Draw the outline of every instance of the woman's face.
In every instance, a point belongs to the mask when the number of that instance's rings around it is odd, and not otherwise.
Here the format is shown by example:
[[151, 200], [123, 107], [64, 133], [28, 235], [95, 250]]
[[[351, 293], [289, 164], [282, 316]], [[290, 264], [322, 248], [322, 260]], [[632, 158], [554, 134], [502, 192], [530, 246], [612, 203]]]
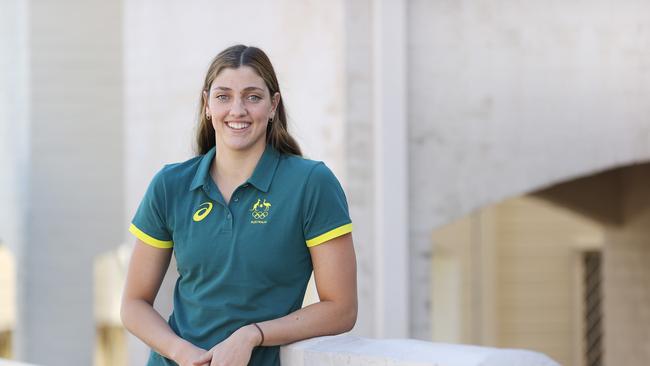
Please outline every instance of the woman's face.
[[206, 112], [209, 116], [216, 133], [216, 141], [218, 148], [225, 148], [240, 151], [248, 151], [258, 149], [263, 150], [266, 144], [266, 132], [268, 121], [274, 114], [280, 99], [279, 92], [271, 96], [265, 82], [251, 67], [243, 66], [235, 69], [231, 68], [222, 69], [210, 86], [209, 93], [204, 93]]

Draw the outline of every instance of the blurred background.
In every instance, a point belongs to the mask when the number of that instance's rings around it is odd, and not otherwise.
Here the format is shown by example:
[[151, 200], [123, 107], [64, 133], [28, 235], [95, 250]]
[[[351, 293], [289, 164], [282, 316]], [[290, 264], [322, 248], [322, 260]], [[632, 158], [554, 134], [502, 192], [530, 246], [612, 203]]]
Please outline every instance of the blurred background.
[[[119, 321], [120, 295], [133, 239], [126, 229], [152, 176], [163, 164], [191, 158], [202, 79], [212, 58], [221, 50], [238, 42], [263, 48], [273, 62], [290, 117], [290, 129], [309, 158], [325, 161], [341, 180], [351, 208], [358, 265], [360, 312], [354, 334], [367, 337], [402, 338], [530, 349], [546, 353], [564, 365], [649, 365], [650, 353], [650, 2], [639, 0], [551, 0], [531, 2], [511, 0], [250, 0], [245, 2], [148, 0], [0, 0], [0, 356], [42, 365], [142, 365], [148, 348], [125, 332]], [[173, 265], [155, 306], [168, 315], [175, 272]], [[305, 301], [316, 301], [313, 289]]]

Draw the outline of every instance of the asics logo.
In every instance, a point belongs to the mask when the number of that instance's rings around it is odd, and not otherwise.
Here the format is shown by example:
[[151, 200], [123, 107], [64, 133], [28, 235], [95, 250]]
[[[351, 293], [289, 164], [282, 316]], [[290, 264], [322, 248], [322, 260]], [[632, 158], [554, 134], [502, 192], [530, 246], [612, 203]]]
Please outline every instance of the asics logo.
[[199, 207], [201, 207], [194, 213], [193, 217], [193, 221], [197, 222], [201, 221], [211, 212], [213, 205], [211, 202], [204, 202], [206, 203], [202, 203]]

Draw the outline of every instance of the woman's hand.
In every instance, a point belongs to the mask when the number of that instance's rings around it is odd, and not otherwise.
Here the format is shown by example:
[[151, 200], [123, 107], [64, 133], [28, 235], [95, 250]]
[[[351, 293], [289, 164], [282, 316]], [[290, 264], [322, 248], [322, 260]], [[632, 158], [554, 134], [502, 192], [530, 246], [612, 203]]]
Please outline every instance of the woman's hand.
[[250, 359], [253, 348], [258, 345], [261, 340], [261, 335], [257, 329], [252, 325], [247, 325], [237, 330], [229, 337], [206, 352], [194, 362], [194, 366], [200, 366], [209, 363], [210, 366], [247, 366]]
[[209, 365], [209, 360], [205, 362], [201, 363], [196, 363], [197, 360], [203, 356], [206, 352], [205, 350], [194, 345], [188, 342], [183, 341], [183, 343], [174, 355], [173, 360], [180, 366], [205, 366]]

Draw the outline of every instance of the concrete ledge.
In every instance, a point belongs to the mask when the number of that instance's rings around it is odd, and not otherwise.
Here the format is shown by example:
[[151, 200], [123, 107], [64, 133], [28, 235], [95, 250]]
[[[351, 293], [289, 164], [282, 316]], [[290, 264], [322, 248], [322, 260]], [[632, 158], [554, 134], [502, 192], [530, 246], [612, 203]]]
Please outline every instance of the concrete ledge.
[[0, 366], [36, 366], [36, 365], [24, 363], [22, 363], [6, 359], [0, 359]]
[[322, 337], [306, 340], [282, 347], [281, 352], [281, 362], [283, 366], [336, 366], [340, 365], [355, 366], [379, 365], [385, 366], [561, 366], [546, 355], [537, 352], [515, 349], [504, 349], [464, 345], [437, 343], [406, 339], [369, 339], [348, 335], [339, 336]]
[[[403, 339], [370, 339], [347, 335], [320, 337], [294, 343], [281, 348], [281, 365], [286, 366], [337, 366], [341, 365], [352, 366], [561, 366], [542, 353], [517, 349], [504, 349], [464, 345], [425, 342], [417, 340]], [[0, 359], [0, 366], [35, 366], [35, 365]]]

